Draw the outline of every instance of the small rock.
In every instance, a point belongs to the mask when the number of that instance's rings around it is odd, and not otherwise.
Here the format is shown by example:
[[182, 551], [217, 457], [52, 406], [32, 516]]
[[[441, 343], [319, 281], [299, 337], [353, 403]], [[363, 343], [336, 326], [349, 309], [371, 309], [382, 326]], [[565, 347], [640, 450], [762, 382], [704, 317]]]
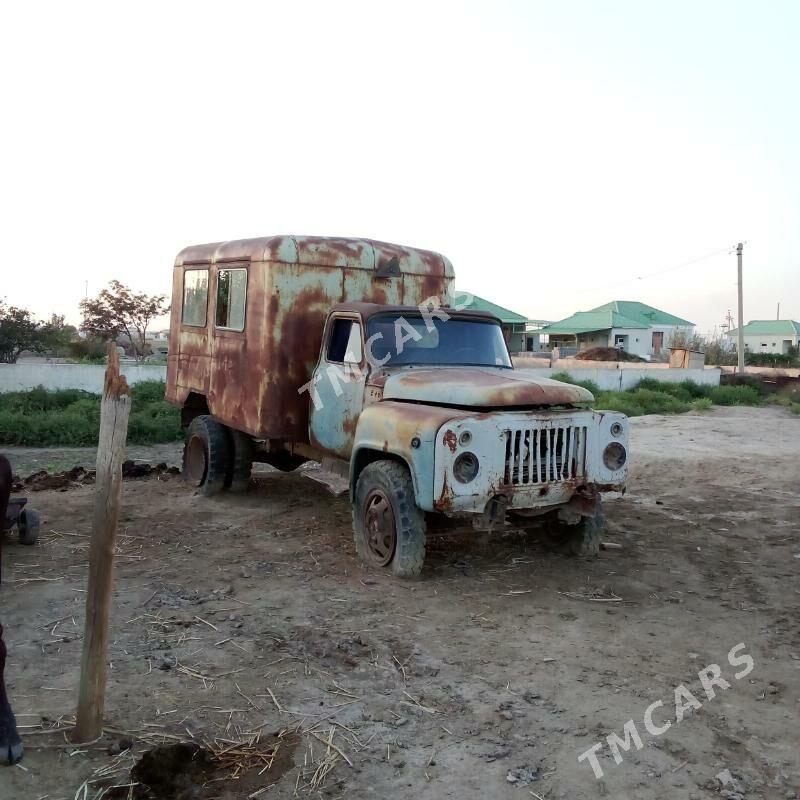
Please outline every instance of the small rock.
[[500, 717], [507, 720], [513, 720], [514, 716], [512, 712], [508, 710], [504, 710], [499, 712]]
[[394, 726], [397, 727], [401, 727], [407, 724], [409, 719], [405, 717], [401, 717], [396, 720], [395, 719]]

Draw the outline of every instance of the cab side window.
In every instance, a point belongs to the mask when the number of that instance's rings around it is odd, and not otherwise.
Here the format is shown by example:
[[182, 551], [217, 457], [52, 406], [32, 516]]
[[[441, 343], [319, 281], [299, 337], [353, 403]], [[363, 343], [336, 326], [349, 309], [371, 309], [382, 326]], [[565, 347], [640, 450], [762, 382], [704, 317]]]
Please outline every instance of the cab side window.
[[209, 269], [185, 269], [184, 274], [182, 324], [199, 327], [205, 327], [207, 322], [208, 288], [209, 276]]
[[238, 331], [244, 330], [246, 301], [247, 269], [219, 269], [218, 274], [217, 285], [216, 316], [215, 323], [217, 327]]
[[335, 318], [332, 325], [326, 352], [326, 358], [328, 362], [339, 363], [360, 363], [362, 359], [361, 326], [356, 320], [344, 318]]

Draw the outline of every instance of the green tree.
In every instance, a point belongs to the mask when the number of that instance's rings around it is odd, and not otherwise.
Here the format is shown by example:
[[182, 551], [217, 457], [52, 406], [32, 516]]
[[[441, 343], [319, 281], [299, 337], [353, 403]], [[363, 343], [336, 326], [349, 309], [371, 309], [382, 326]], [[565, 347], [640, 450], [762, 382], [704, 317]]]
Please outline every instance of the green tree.
[[44, 350], [52, 352], [55, 356], [62, 356], [66, 354], [70, 345], [77, 337], [78, 332], [76, 327], [65, 323], [64, 315], [51, 314], [50, 319], [40, 324], [39, 333]]
[[83, 316], [82, 331], [105, 341], [115, 340], [122, 335], [129, 341], [136, 360], [141, 361], [146, 354], [146, 332], [152, 320], [166, 313], [169, 308], [166, 295], [150, 295], [134, 292], [117, 280], [112, 280], [108, 288], [101, 291], [97, 297], [81, 301], [80, 305]]
[[0, 301], [0, 363], [16, 363], [20, 353], [26, 350], [40, 352], [45, 349], [40, 330], [40, 324], [36, 322], [29, 311], [15, 306], [7, 306], [4, 301]]

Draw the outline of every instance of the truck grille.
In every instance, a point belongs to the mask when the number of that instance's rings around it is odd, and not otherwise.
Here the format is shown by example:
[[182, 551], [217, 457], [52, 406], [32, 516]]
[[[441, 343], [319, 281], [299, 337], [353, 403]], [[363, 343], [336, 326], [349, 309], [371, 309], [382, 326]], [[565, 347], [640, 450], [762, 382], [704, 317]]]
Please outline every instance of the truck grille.
[[505, 431], [505, 463], [504, 484], [516, 486], [534, 485], [585, 477], [587, 426], [556, 426]]

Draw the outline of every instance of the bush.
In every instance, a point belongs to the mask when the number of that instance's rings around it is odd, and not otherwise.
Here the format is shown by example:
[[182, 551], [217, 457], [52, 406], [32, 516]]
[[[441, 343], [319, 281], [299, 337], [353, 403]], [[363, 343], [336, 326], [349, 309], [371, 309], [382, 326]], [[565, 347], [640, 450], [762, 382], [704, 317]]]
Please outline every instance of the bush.
[[640, 416], [645, 413], [641, 406], [637, 404], [633, 397], [631, 392], [619, 391], [614, 392], [602, 392], [596, 398], [595, 407], [623, 413], [629, 416]]
[[661, 391], [655, 391], [647, 389], [637, 388], [631, 392], [634, 402], [642, 408], [642, 413], [647, 414], [660, 414], [681, 413], [689, 410], [689, 404], [668, 393]]
[[557, 372], [551, 378], [583, 386], [593, 392], [595, 399], [594, 407], [621, 412], [629, 416], [638, 416], [648, 414], [675, 414], [692, 410], [701, 411], [708, 410], [714, 405], [760, 405], [762, 392], [767, 391], [762, 382], [749, 376], [741, 376], [740, 385], [715, 387], [702, 385], [690, 380], [685, 380], [678, 383], [662, 382], [654, 378], [644, 378], [630, 391], [600, 391], [592, 381], [575, 381], [567, 372]]
[[684, 401], [688, 401], [694, 399], [708, 396], [709, 387], [698, 384], [694, 381], [690, 380], [685, 380], [679, 383], [672, 383], [659, 381], [653, 378], [644, 378], [638, 383], [636, 388], [668, 393]]
[[724, 386], [710, 387], [709, 396], [714, 404], [731, 406], [736, 405], [759, 405], [761, 401], [761, 396], [758, 390], [752, 386], [744, 385], [738, 386]]
[[726, 374], [721, 377], [721, 384], [725, 386], [748, 386], [757, 391], [760, 396], [765, 396], [774, 390], [762, 379], [755, 376], [743, 374]]
[[155, 380], [150, 381], [143, 381], [135, 384], [132, 388], [132, 410], [149, 403], [153, 403], [164, 400], [166, 386], [163, 381]]
[[713, 406], [713, 401], [708, 397], [700, 397], [695, 399], [691, 402], [691, 406], [693, 410], [700, 411], [705, 411], [710, 410]]
[[786, 354], [775, 353], [747, 352], [745, 355], [745, 363], [748, 365], [774, 367], [781, 367], [798, 366], [798, 361], [797, 355], [792, 353]]
[[557, 372], [550, 376], [553, 380], [580, 386], [590, 391], [597, 398], [601, 391], [596, 383], [590, 380], [575, 380], [568, 372]]
[[[0, 394], [0, 444], [34, 447], [77, 446], [96, 446], [99, 434], [100, 408], [100, 396], [77, 390], [48, 391], [39, 387], [28, 392]], [[149, 444], [174, 441], [182, 438], [179, 410], [166, 403], [163, 399], [165, 384], [159, 380], [134, 385], [133, 390], [128, 436], [129, 444]]]
[[99, 364], [105, 364], [107, 344], [101, 340], [97, 339], [77, 339], [69, 343], [68, 349], [71, 359], [82, 363]]

